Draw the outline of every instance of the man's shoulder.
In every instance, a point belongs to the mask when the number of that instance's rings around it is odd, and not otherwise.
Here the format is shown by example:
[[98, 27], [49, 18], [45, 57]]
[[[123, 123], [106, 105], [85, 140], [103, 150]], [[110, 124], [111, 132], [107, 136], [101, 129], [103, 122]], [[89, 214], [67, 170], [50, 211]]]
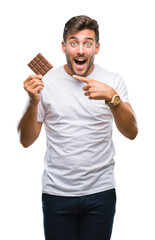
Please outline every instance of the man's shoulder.
[[111, 86], [114, 84], [115, 78], [117, 74], [117, 73], [110, 71], [96, 64], [95, 65], [95, 74], [94, 78], [102, 82]]
[[98, 80], [103, 82], [108, 85], [112, 87], [117, 91], [121, 91], [119, 90], [124, 89], [126, 88], [126, 86], [125, 82], [122, 76], [117, 72], [115, 72], [109, 71], [99, 66], [97, 66], [97, 67], [99, 74]]

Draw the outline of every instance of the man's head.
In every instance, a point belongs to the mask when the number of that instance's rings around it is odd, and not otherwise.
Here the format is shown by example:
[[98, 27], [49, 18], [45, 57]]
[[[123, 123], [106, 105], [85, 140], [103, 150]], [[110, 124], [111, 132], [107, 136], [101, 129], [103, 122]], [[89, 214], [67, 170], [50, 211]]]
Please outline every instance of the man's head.
[[83, 15], [79, 15], [81, 16], [77, 16], [70, 19], [65, 25], [63, 35], [63, 39], [66, 44], [67, 35], [72, 33], [76, 33], [76, 32], [86, 29], [94, 30], [95, 34], [96, 41], [96, 45], [99, 41], [99, 26], [96, 20], [90, 18], [90, 17]]
[[93, 65], [95, 56], [99, 51], [100, 44], [99, 43], [99, 27], [97, 21], [90, 18], [90, 17], [82, 15], [83, 16], [77, 16], [72, 18], [65, 24], [63, 36], [62, 49], [63, 51], [66, 55], [67, 65], [65, 65], [65, 69], [70, 75], [77, 74], [75, 75], [85, 76], [89, 75], [92, 71], [94, 66]]

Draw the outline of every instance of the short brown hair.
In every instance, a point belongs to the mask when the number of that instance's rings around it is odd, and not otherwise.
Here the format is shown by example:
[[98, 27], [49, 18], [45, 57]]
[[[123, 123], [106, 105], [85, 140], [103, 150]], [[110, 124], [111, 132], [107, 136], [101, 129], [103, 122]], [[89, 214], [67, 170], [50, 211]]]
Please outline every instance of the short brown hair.
[[96, 42], [97, 44], [99, 41], [99, 26], [96, 20], [90, 18], [90, 17], [83, 15], [79, 15], [81, 16], [76, 16], [70, 19], [65, 25], [63, 35], [63, 39], [65, 43], [66, 41], [67, 35], [71, 33], [75, 33], [82, 30], [87, 29], [94, 30], [95, 34]]

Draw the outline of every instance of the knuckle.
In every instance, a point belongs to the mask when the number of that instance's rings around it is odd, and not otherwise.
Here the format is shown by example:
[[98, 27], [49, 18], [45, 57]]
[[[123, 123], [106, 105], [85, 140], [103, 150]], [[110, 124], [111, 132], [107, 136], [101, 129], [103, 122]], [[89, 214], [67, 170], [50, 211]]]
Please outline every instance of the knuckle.
[[30, 76], [30, 79], [33, 79], [34, 77], [34, 75], [32, 73]]
[[25, 84], [24, 82], [23, 87], [26, 91], [27, 86], [26, 82]]
[[27, 80], [26, 79], [23, 83], [23, 85], [26, 84]]
[[32, 87], [28, 86], [26, 87], [26, 91], [31, 92], [32, 92], [31, 88]]

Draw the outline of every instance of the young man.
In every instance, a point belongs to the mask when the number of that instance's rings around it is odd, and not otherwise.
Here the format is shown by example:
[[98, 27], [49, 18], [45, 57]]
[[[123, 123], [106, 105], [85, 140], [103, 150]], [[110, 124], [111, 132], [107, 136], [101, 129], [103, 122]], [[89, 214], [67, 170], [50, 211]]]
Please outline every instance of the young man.
[[43, 186], [42, 191], [42, 197], [44, 220], [44, 228], [46, 240], [72, 240], [76, 239], [83, 240], [109, 240], [111, 236], [113, 222], [115, 211], [116, 195], [115, 191], [114, 170], [114, 148], [112, 138], [112, 120], [114, 119], [118, 129], [124, 136], [130, 139], [134, 139], [137, 134], [137, 125], [133, 110], [129, 102], [126, 86], [119, 74], [109, 72], [94, 63], [94, 59], [100, 48], [99, 37], [98, 23], [94, 20], [86, 16], [77, 16], [69, 20], [65, 25], [62, 44], [62, 49], [66, 56], [67, 64], [56, 69], [49, 71], [44, 77], [37, 75], [32, 75], [28, 77], [24, 83], [24, 87], [29, 95], [29, 104], [19, 124], [20, 140], [24, 147], [30, 146], [38, 137], [44, 122], [47, 139], [47, 149], [45, 157], [45, 168], [42, 179]]

